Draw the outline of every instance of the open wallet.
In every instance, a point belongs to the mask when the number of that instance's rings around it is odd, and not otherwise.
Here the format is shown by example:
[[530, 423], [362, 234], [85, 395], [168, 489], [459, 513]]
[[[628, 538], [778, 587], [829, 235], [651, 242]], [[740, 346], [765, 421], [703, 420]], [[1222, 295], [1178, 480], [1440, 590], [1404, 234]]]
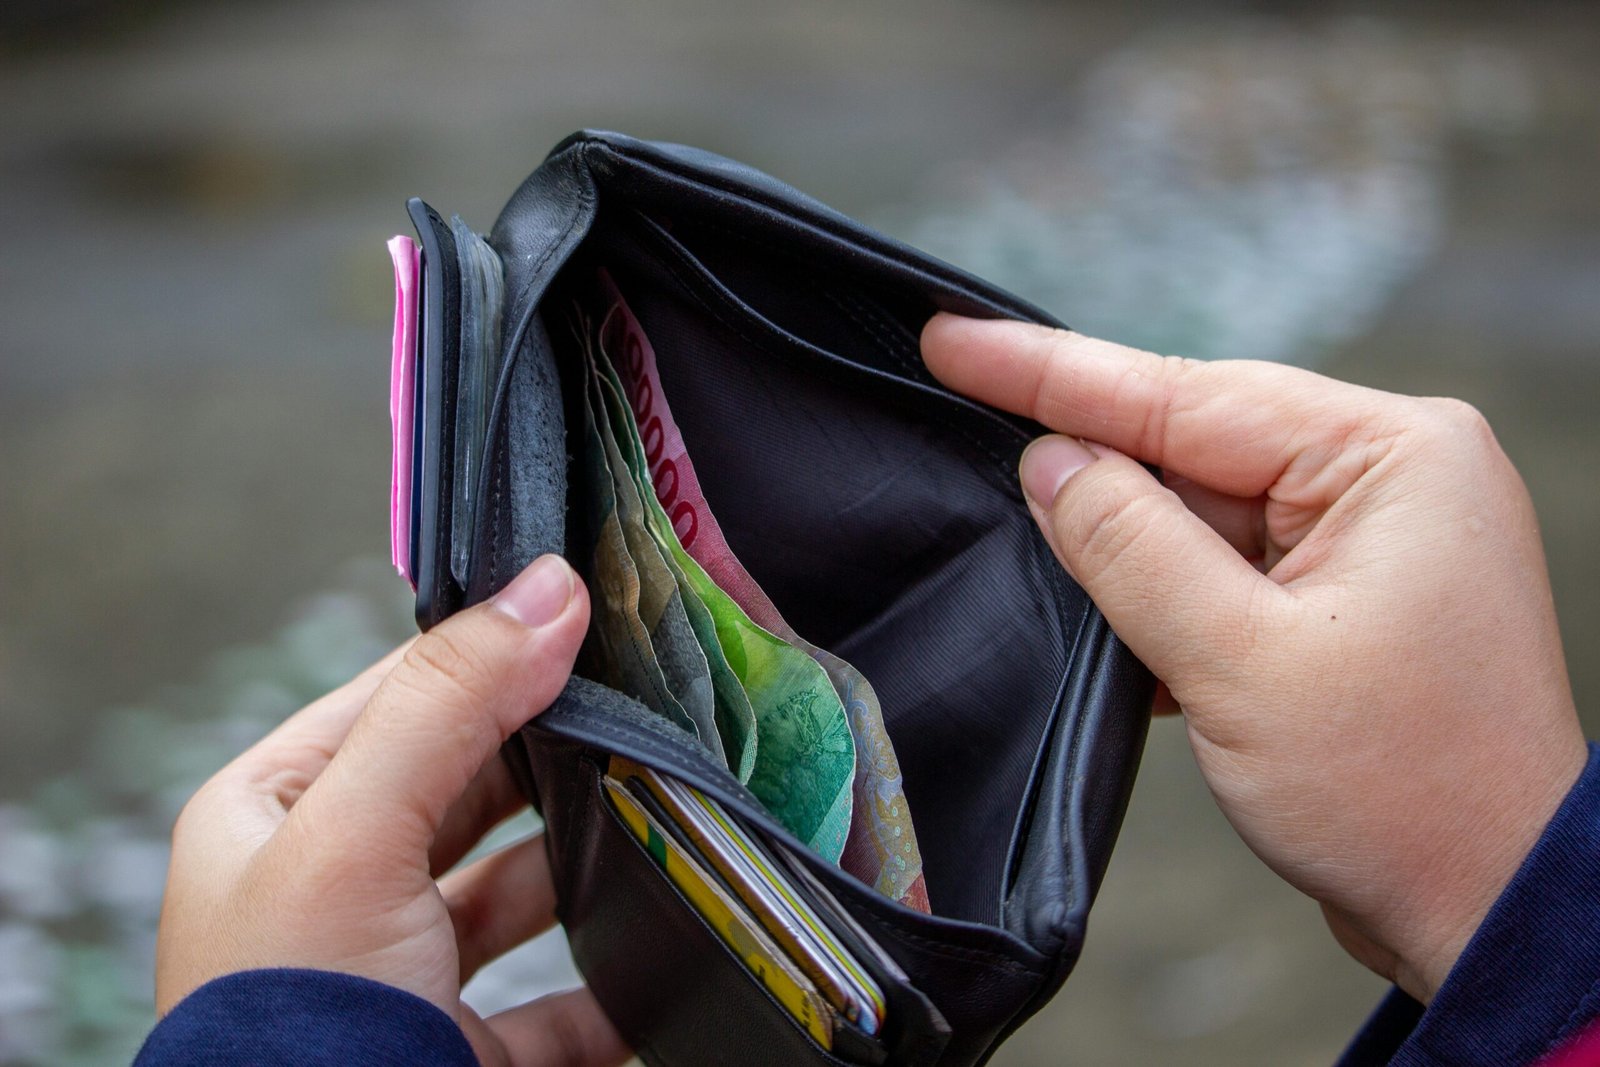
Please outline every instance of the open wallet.
[[778, 1064], [977, 1065], [1058, 991], [1080, 953], [1088, 912], [1119, 830], [1147, 727], [1153, 681], [1053, 557], [1022, 500], [1015, 468], [1040, 426], [949, 393], [922, 366], [918, 335], [935, 311], [1055, 323], [1020, 299], [866, 228], [753, 169], [696, 149], [589, 131], [563, 140], [512, 197], [486, 237], [411, 200], [417, 238], [395, 238], [394, 562], [414, 583], [421, 628], [494, 594], [540, 553], [563, 553], [588, 583], [593, 617], [573, 681], [503, 749], [519, 784], [543, 818], [558, 907], [578, 967], [621, 1035], [652, 1065]]

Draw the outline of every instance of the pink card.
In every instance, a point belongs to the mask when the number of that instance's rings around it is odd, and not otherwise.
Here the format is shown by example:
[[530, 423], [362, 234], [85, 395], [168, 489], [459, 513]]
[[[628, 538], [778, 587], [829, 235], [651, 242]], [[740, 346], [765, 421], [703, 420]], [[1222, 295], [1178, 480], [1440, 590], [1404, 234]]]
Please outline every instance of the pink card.
[[390, 388], [390, 410], [392, 433], [392, 468], [390, 506], [392, 561], [398, 572], [415, 587], [415, 579], [411, 572], [411, 518], [414, 435], [414, 400], [418, 343], [417, 325], [420, 273], [420, 257], [417, 243], [408, 236], [395, 236], [387, 244], [395, 271], [395, 301]]

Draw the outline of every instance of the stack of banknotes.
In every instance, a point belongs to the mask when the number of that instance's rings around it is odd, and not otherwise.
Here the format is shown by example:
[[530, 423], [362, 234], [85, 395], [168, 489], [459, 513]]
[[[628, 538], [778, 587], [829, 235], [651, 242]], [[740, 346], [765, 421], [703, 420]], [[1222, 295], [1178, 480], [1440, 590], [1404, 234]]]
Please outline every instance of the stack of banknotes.
[[583, 427], [570, 427], [577, 483], [593, 536], [591, 576], [594, 617], [586, 667], [594, 677], [624, 691], [701, 742], [800, 840], [865, 883], [908, 907], [929, 911], [920, 853], [895, 754], [873, 686], [855, 667], [797, 635], [729, 548], [703, 495], [658, 373], [654, 349], [612, 279], [602, 271], [595, 280], [596, 299], [573, 309], [571, 324], [584, 366]]

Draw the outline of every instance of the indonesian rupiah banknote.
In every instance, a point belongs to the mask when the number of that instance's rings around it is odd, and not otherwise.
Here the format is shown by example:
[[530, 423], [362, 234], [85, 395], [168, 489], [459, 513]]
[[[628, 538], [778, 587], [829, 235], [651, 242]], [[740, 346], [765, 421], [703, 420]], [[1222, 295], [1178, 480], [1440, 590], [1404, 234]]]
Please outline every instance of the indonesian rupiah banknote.
[[[823, 669], [807, 653], [756, 625], [682, 548], [647, 479], [643, 449], [615, 372], [586, 339], [587, 371], [585, 442], [588, 478], [605, 483], [590, 506], [596, 529], [594, 572], [603, 592], [602, 611], [620, 610], [624, 624], [596, 617], [595, 632], [603, 654], [602, 680], [614, 683], [678, 724], [696, 722], [692, 734], [704, 741], [713, 734], [720, 745], [706, 744], [741, 777], [774, 817], [821, 855], [838, 863], [850, 832], [856, 757], [853, 738], [844, 708]], [[656, 675], [637, 669], [637, 651], [667, 651], [687, 636], [695, 641], [707, 670], [707, 689], [715, 693], [708, 666], [721, 658], [745, 695], [743, 702], [730, 695], [708, 731], [684, 710], [680, 719], [681, 698], [661, 671], [665, 700], [649, 688]], [[696, 597], [712, 623], [709, 635], [693, 627], [647, 626], [644, 614], [640, 560], [657, 550], [672, 555], [681, 604]], [[648, 521], [652, 543], [631, 542], [639, 557], [621, 558], [631, 543], [625, 528], [641, 518]], [[632, 499], [640, 502], [642, 515], [622, 516]], [[642, 697], [632, 687], [646, 686]]]

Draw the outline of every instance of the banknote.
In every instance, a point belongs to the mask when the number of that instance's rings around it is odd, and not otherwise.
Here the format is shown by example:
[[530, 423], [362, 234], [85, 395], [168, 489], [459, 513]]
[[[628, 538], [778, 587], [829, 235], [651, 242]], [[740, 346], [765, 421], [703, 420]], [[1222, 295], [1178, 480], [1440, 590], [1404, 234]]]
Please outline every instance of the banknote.
[[878, 698], [865, 677], [845, 660], [807, 643], [794, 632], [728, 546], [702, 494], [690, 458], [663, 392], [652, 346], [612, 280], [602, 270], [599, 280], [605, 311], [598, 354], [616, 370], [636, 423], [652, 491], [680, 544], [756, 626], [809, 655], [821, 666], [846, 713], [856, 757], [852, 784], [852, 820], [840, 863], [848, 872], [893, 899], [923, 912], [930, 911], [921, 857], [900, 770]]
[[[639, 610], [641, 584], [617, 512], [612, 475], [588, 389], [584, 403], [584, 444], [581, 460], [584, 465], [588, 528], [593, 539], [589, 584], [594, 600], [590, 639], [584, 653], [596, 661], [587, 666], [591, 673], [623, 690], [698, 739], [699, 727], [671, 692]], [[574, 327], [581, 337], [587, 333], [579, 324]]]
[[713, 618], [719, 646], [745, 690], [754, 714], [757, 741], [754, 766], [747, 785], [777, 819], [817, 853], [837, 863], [844, 851], [852, 823], [856, 750], [846, 711], [826, 673], [806, 652], [755, 624], [684, 548], [646, 475], [646, 453], [630, 408], [623, 400], [622, 382], [602, 346], [593, 353], [603, 381], [611, 385], [617, 421], [628, 426], [629, 432], [616, 434], [620, 443], [626, 437], [643, 498], [652, 514], [659, 542], [670, 553]]
[[668, 689], [697, 728], [700, 740], [720, 763], [729, 764], [717, 722], [710, 666], [695, 631], [691, 626], [677, 580], [668, 567], [661, 550], [646, 527], [646, 512], [636, 483], [619, 450], [609, 412], [599, 392], [602, 387], [591, 363], [588, 385], [596, 430], [611, 474], [615, 514], [639, 581], [638, 611]]

